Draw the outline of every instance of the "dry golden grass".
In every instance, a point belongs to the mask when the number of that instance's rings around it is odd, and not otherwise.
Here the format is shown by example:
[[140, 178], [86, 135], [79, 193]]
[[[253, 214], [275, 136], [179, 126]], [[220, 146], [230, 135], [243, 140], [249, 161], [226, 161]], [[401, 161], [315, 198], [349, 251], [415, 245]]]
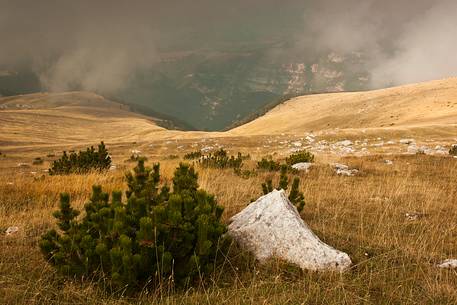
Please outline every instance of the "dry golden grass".
[[283, 103], [258, 119], [227, 132], [184, 132], [167, 130], [157, 126], [152, 119], [131, 112], [124, 106], [89, 92], [49, 93], [32, 94], [14, 97], [0, 98], [0, 106], [8, 108], [0, 109], [0, 143], [2, 151], [48, 148], [62, 149], [71, 146], [87, 145], [100, 140], [113, 144], [140, 142], [151, 142], [159, 140], [192, 140], [204, 138], [221, 138], [250, 140], [256, 136], [268, 136], [281, 134], [298, 135], [308, 132], [313, 132], [324, 137], [342, 136], [351, 137], [386, 136], [399, 138], [409, 136], [425, 139], [432, 136], [447, 143], [454, 139], [457, 132], [457, 78], [448, 79], [381, 90], [364, 92], [325, 94], [299, 97]]
[[7, 107], [0, 110], [0, 146], [3, 150], [19, 149], [58, 148], [67, 147], [71, 145], [87, 145], [97, 141], [103, 140], [109, 143], [121, 143], [181, 137], [185, 135], [188, 139], [198, 137], [206, 133], [198, 132], [185, 133], [167, 130], [158, 126], [151, 118], [130, 112], [127, 106], [107, 100], [96, 94], [84, 92], [71, 92], [67, 93], [45, 93], [33, 94], [11, 97], [0, 98], [0, 107]]
[[[77, 175], [36, 179], [29, 172], [44, 168], [47, 164], [26, 169], [19, 169], [13, 164], [5, 166], [0, 175], [0, 228], [3, 232], [9, 225], [18, 225], [21, 231], [11, 236], [0, 235], [0, 299], [3, 304], [266, 304], [455, 304], [457, 300], [457, 272], [438, 269], [435, 264], [443, 259], [457, 256], [456, 232], [457, 176], [457, 160], [447, 157], [436, 157], [415, 155], [390, 157], [394, 162], [393, 166], [384, 165], [382, 156], [359, 158], [352, 157], [341, 160], [361, 170], [360, 176], [352, 177], [338, 177], [326, 163], [320, 163], [307, 174], [301, 174], [301, 186], [306, 198], [306, 206], [302, 216], [314, 231], [326, 242], [350, 254], [355, 265], [345, 274], [303, 272], [274, 260], [263, 267], [244, 254], [232, 253], [223, 266], [204, 285], [188, 291], [161, 290], [128, 298], [109, 294], [94, 283], [64, 280], [44, 261], [36, 245], [41, 235], [55, 224], [50, 212], [57, 208], [59, 192], [65, 191], [71, 194], [73, 204], [80, 209], [87, 199], [93, 184], [102, 184], [106, 190], [125, 189], [124, 172], [134, 164], [122, 162], [126, 157], [113, 154], [116, 162], [126, 168], [104, 174]], [[260, 183], [270, 173], [263, 173], [248, 179], [240, 178], [228, 170], [199, 169], [200, 185], [216, 195], [220, 203], [226, 207], [224, 221], [248, 204], [250, 199], [260, 195]], [[179, 160], [166, 160], [162, 157], [153, 157], [150, 162], [161, 161], [164, 182], [169, 181]], [[407, 212], [417, 212], [424, 216], [412, 222], [404, 217]], [[9, 162], [7, 157], [0, 162]]]
[[[209, 146], [216, 148], [221, 145], [233, 152], [250, 153], [254, 160], [267, 154], [281, 160], [290, 152], [291, 144], [280, 144], [284, 140], [302, 140], [306, 132], [314, 131], [320, 140], [335, 141], [344, 139], [359, 140], [368, 138], [372, 145], [380, 136], [385, 140], [414, 137], [419, 145], [448, 145], [454, 142], [457, 129], [455, 124], [457, 92], [454, 79], [400, 88], [364, 93], [350, 93], [299, 98], [275, 109], [265, 117], [233, 131], [222, 133], [180, 132], [161, 129], [147, 118], [128, 112], [119, 105], [89, 93], [71, 93], [54, 96], [47, 94], [0, 99], [0, 104], [13, 105], [6, 110], [0, 110], [0, 234], [0, 304], [316, 304], [457, 304], [457, 271], [439, 269], [435, 265], [443, 259], [457, 257], [457, 188], [457, 160], [446, 156], [402, 155], [406, 146], [369, 147], [372, 156], [341, 158], [334, 154], [318, 154], [316, 166], [307, 174], [301, 174], [301, 186], [307, 202], [302, 217], [322, 240], [350, 255], [355, 265], [345, 274], [304, 272], [274, 260], [261, 266], [245, 253], [235, 249], [218, 269], [198, 287], [187, 291], [175, 291], [165, 287], [130, 297], [110, 294], [91, 281], [80, 282], [62, 278], [45, 262], [38, 248], [39, 237], [56, 223], [50, 214], [57, 208], [59, 192], [70, 192], [74, 206], [80, 209], [88, 198], [93, 184], [102, 184], [105, 190], [125, 189], [124, 172], [134, 167], [133, 163], [125, 162], [133, 149], [138, 149], [153, 162], [160, 160], [164, 182], [168, 183], [179, 160], [169, 157]], [[220, 204], [225, 205], [224, 222], [261, 194], [260, 185], [270, 173], [261, 173], [248, 179], [239, 178], [230, 170], [198, 169], [201, 187], [215, 194]], [[101, 140], [105, 141], [118, 169], [104, 174], [75, 175], [50, 177], [43, 171], [54, 158], [48, 154], [60, 155], [61, 150], [81, 149], [87, 145], [94, 145]], [[328, 164], [335, 161], [347, 163], [362, 171], [355, 177], [337, 177]], [[10, 236], [2, 234], [8, 226], [19, 226], [19, 232]], [[408, 220], [404, 215], [411, 212], [423, 215], [416, 220]], [[34, 157], [41, 157], [46, 161], [41, 165], [31, 165]], [[29, 104], [33, 109], [15, 109], [15, 104]], [[394, 160], [393, 166], [385, 165], [384, 159]], [[348, 115], [362, 109], [358, 115]], [[248, 165], [254, 167], [253, 160]]]
[[383, 130], [392, 131], [407, 131], [412, 128], [431, 129], [435, 131], [438, 129], [445, 130], [451, 125], [456, 125], [457, 109], [457, 78], [447, 79], [380, 90], [363, 92], [323, 94], [304, 96], [292, 99], [276, 107], [265, 115], [251, 122], [232, 130], [232, 134], [261, 134], [296, 133], [310, 131], [318, 131], [331, 130], [337, 128], [360, 133], [361, 129], [374, 129], [378, 132]]

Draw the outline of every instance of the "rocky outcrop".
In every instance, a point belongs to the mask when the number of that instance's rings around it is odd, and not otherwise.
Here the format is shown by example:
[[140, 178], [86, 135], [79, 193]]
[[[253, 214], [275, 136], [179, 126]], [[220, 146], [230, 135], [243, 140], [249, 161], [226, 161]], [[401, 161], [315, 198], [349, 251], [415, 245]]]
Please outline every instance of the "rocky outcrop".
[[229, 227], [229, 234], [242, 246], [253, 253], [258, 260], [264, 261], [272, 257], [276, 257], [297, 265], [303, 269], [314, 270], [330, 270], [343, 271], [351, 265], [351, 260], [347, 254], [335, 249], [321, 241], [302, 220], [296, 208], [288, 199], [284, 191], [275, 191], [261, 197], [232, 218]]

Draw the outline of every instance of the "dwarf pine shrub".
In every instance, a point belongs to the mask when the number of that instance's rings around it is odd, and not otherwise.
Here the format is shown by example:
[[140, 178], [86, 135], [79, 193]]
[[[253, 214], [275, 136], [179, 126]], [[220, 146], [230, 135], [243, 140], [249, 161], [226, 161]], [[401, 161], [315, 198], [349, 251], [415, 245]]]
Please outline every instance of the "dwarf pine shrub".
[[239, 152], [238, 152], [237, 156], [232, 156], [234, 155], [229, 156], [226, 150], [222, 149], [215, 152], [201, 157], [199, 160], [200, 165], [204, 167], [219, 168], [219, 169], [232, 168], [236, 171], [241, 169], [242, 165], [243, 165], [243, 161], [246, 157]]
[[286, 164], [290, 166], [291, 166], [298, 163], [307, 162], [307, 163], [315, 161], [314, 160], [314, 155], [311, 153], [305, 150], [303, 150], [292, 154], [288, 157], [286, 159]]
[[73, 152], [69, 154], [65, 151], [60, 159], [54, 161], [51, 166], [49, 170], [49, 175], [65, 175], [75, 173], [81, 174], [82, 173], [86, 173], [92, 170], [96, 170], [101, 171], [109, 169], [111, 163], [111, 159], [103, 141], [98, 146], [97, 150], [92, 146], [85, 151]]
[[164, 158], [167, 160], [174, 160], [179, 159], [179, 156], [175, 154], [171, 154], [167, 156]]
[[[298, 177], [294, 177], [291, 188], [289, 192], [288, 199], [296, 206], [299, 213], [301, 213], [305, 205], [304, 197], [303, 193], [299, 190], [299, 186], [300, 180]], [[281, 165], [281, 171], [277, 189], [279, 190], [282, 189], [287, 191], [289, 184], [290, 180], [287, 175], [288, 169], [288, 165]], [[272, 179], [268, 179], [263, 183], [261, 185], [263, 194], [266, 195], [274, 190]]]
[[184, 157], [185, 160], [193, 160], [200, 159], [202, 156], [202, 152], [200, 151], [193, 151], [195, 152], [190, 152], [185, 154]]
[[263, 158], [257, 162], [257, 169], [261, 170], [270, 171], [279, 171], [281, 167], [280, 163], [271, 159]]
[[46, 259], [61, 273], [69, 276], [102, 279], [109, 282], [115, 289], [129, 290], [159, 283], [164, 279], [170, 279], [179, 284], [192, 284], [196, 276], [210, 272], [214, 267], [217, 252], [227, 240], [224, 236], [227, 227], [220, 221], [224, 209], [217, 204], [214, 197], [199, 188], [194, 168], [181, 163], [174, 173], [172, 190], [165, 185], [160, 187], [159, 164], [155, 164], [152, 169], [144, 166], [144, 160], [140, 160], [132, 173], [127, 174], [128, 189], [126, 193], [127, 202], [123, 202], [121, 192], [113, 192], [111, 197], [102, 190], [101, 186], [94, 186], [91, 198], [84, 206], [85, 214], [80, 220], [76, 218], [80, 212], [71, 207], [69, 194], [62, 194], [60, 198], [60, 209], [54, 213], [59, 230], [51, 230], [41, 237], [40, 248]]
[[42, 165], [44, 162], [44, 160], [40, 157], [36, 157], [32, 162], [33, 165]]

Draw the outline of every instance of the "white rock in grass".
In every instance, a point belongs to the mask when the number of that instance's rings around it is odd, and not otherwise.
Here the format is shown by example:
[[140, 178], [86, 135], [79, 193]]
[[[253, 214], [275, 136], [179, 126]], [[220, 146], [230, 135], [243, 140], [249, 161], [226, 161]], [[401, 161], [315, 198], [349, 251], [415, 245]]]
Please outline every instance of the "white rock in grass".
[[19, 231], [19, 227], [15, 226], [11, 226], [13, 227], [8, 227], [6, 231], [5, 230], [6, 235], [11, 235], [18, 232]]
[[449, 153], [449, 152], [445, 147], [438, 145], [434, 147], [436, 148], [435, 149], [433, 153], [433, 154], [438, 155], [448, 155]]
[[342, 164], [338, 163], [336, 163], [332, 165], [334, 165], [336, 173], [339, 175], [344, 176], [354, 176], [359, 171], [356, 169], [349, 169], [349, 166], [347, 165]]
[[310, 143], [316, 142], [315, 141], [315, 140], [314, 136], [308, 135], [305, 139]]
[[206, 153], [214, 149], [214, 147], [212, 146], [206, 146], [202, 148], [201, 147], [201, 152], [204, 153]]
[[353, 176], [358, 173], [358, 170], [356, 169], [337, 169], [336, 172], [338, 175], [345, 176]]
[[291, 166], [292, 168], [297, 170], [302, 171], [308, 172], [308, 171], [313, 165], [312, 163], [308, 162], [300, 162], [302, 163], [297, 163]]
[[336, 170], [345, 170], [349, 169], [349, 166], [347, 165], [342, 164], [338, 163], [334, 163], [336, 164], [333, 164]]
[[411, 154], [415, 154], [419, 152], [419, 148], [414, 144], [410, 145], [409, 145], [407, 149], [407, 153]]
[[402, 144], [410, 144], [415, 143], [415, 140], [413, 139], [401, 139], [399, 142]]
[[344, 141], [336, 142], [335, 145], [342, 146], [347, 146], [345, 147], [353, 145], [353, 142], [349, 140], [342, 140]]
[[272, 257], [276, 257], [297, 265], [302, 269], [315, 270], [328, 270], [343, 271], [351, 265], [351, 260], [347, 254], [337, 250], [322, 242], [302, 220], [296, 208], [288, 199], [284, 191], [275, 191], [261, 197], [232, 218], [228, 233], [237, 241], [248, 250], [252, 252], [259, 261], [264, 261]]
[[445, 260], [439, 264], [438, 265], [439, 268], [448, 269], [456, 269], [457, 267], [457, 259], [447, 259]]

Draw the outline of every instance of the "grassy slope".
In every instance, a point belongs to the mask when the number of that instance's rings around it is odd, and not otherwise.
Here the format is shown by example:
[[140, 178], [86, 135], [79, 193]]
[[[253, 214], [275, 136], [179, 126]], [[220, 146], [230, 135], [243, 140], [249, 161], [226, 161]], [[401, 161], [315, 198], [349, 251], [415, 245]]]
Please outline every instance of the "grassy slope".
[[263, 116], [251, 122], [232, 130], [233, 134], [260, 134], [295, 133], [310, 131], [318, 131], [336, 129], [363, 129], [367, 128], [404, 129], [416, 127], [446, 126], [457, 123], [457, 78], [449, 79], [367, 92], [325, 94], [297, 97], [276, 107]]
[[[0, 228], [3, 232], [9, 224], [21, 227], [17, 235], [0, 237], [0, 298], [3, 304], [244, 304], [453, 304], [457, 301], [457, 278], [454, 272], [439, 269], [434, 266], [440, 260], [457, 255], [455, 239], [456, 200], [457, 164], [453, 158], [421, 156], [394, 156], [394, 167], [384, 165], [382, 157], [350, 158], [341, 160], [362, 170], [361, 175], [353, 178], [337, 177], [326, 164], [320, 162], [308, 175], [302, 175], [302, 186], [307, 204], [302, 217], [324, 241], [348, 253], [356, 265], [344, 275], [303, 272], [274, 261], [262, 266], [233, 252], [222, 269], [217, 269], [212, 276], [214, 281], [194, 290], [174, 295], [166, 289], [131, 299], [123, 299], [106, 293], [89, 283], [82, 284], [72, 281], [64, 281], [43, 260], [36, 245], [41, 233], [55, 225], [50, 213], [57, 208], [58, 192], [66, 191], [71, 194], [75, 206], [80, 209], [89, 196], [91, 184], [102, 183], [106, 190], [125, 189], [124, 170], [133, 165], [122, 162], [128, 156], [116, 150], [113, 154], [115, 163], [122, 165], [120, 170], [103, 174], [91, 174], [86, 176], [48, 177], [35, 181], [29, 170], [38, 171], [46, 165], [20, 170], [13, 168], [0, 172]], [[268, 173], [246, 180], [236, 176], [230, 171], [199, 169], [201, 186], [216, 194], [220, 203], [226, 207], [225, 219], [242, 209], [252, 198], [260, 194], [260, 183]], [[160, 157], [153, 157], [153, 161], [161, 161], [165, 180], [169, 179], [178, 161], [167, 161]], [[426, 216], [415, 221], [407, 220], [404, 214], [409, 212], [419, 212]]]
[[[297, 304], [457, 304], [457, 279], [455, 272], [437, 269], [434, 265], [441, 260], [457, 256], [455, 238], [457, 163], [453, 158], [415, 155], [403, 157], [397, 150], [381, 151], [395, 154], [388, 156], [376, 155], [378, 148], [370, 148], [374, 156], [360, 158], [317, 155], [317, 166], [308, 174], [301, 174], [306, 203], [303, 218], [324, 241], [348, 253], [356, 265], [344, 275], [302, 272], [274, 260], [263, 267], [239, 253], [232, 253], [222, 269], [216, 270], [207, 284], [190, 291], [173, 294], [166, 289], [130, 299], [107, 294], [93, 284], [62, 280], [43, 260], [36, 245], [40, 235], [55, 224], [50, 212], [57, 208], [59, 191], [69, 191], [76, 207], [80, 208], [87, 199], [93, 184], [102, 184], [106, 190], [125, 189], [124, 172], [134, 166], [126, 161], [132, 149], [140, 149], [152, 162], [161, 161], [165, 181], [169, 181], [179, 160], [168, 160], [167, 156], [218, 144], [235, 151], [250, 152], [255, 160], [266, 154], [273, 154], [275, 158], [282, 159], [289, 148], [278, 143], [268, 147], [263, 146], [272, 137], [248, 136], [251, 131], [244, 133], [185, 133], [161, 129], [144, 117], [129, 113], [110, 104], [99, 107], [81, 104], [77, 101], [77, 105], [45, 104], [30, 110], [0, 110], [0, 151], [7, 155], [0, 157], [0, 233], [13, 224], [21, 229], [13, 236], [0, 235], [0, 299], [2, 304]], [[118, 169], [105, 174], [75, 175], [63, 177], [41, 177], [53, 158], [45, 156], [63, 149], [79, 148], [98, 142], [99, 138], [108, 141], [108, 148]], [[260, 184], [269, 174], [243, 179], [228, 171], [199, 169], [201, 186], [215, 194], [225, 208], [225, 220], [240, 210], [260, 193]], [[339, 161], [361, 169], [361, 175], [354, 177], [337, 177], [328, 165], [328, 161]], [[455, 133], [445, 133], [440, 129], [428, 129], [429, 135], [435, 139], [445, 138], [450, 141]], [[439, 110], [432, 124], [451, 123]], [[426, 215], [413, 222], [405, 218], [405, 213], [416, 212]], [[383, 130], [377, 129], [364, 134], [372, 143]], [[343, 132], [322, 138], [333, 141], [348, 136]], [[44, 165], [30, 165], [34, 157], [44, 157]], [[384, 165], [384, 157], [393, 160], [394, 166]], [[277, 141], [297, 139], [292, 136], [280, 136]], [[388, 132], [397, 139], [405, 134]], [[30, 167], [17, 167], [20, 162], [26, 162]], [[406, 132], [409, 136], [413, 130], [406, 125]], [[254, 161], [250, 161], [248, 167], [254, 167]], [[447, 97], [452, 104], [450, 91]]]

